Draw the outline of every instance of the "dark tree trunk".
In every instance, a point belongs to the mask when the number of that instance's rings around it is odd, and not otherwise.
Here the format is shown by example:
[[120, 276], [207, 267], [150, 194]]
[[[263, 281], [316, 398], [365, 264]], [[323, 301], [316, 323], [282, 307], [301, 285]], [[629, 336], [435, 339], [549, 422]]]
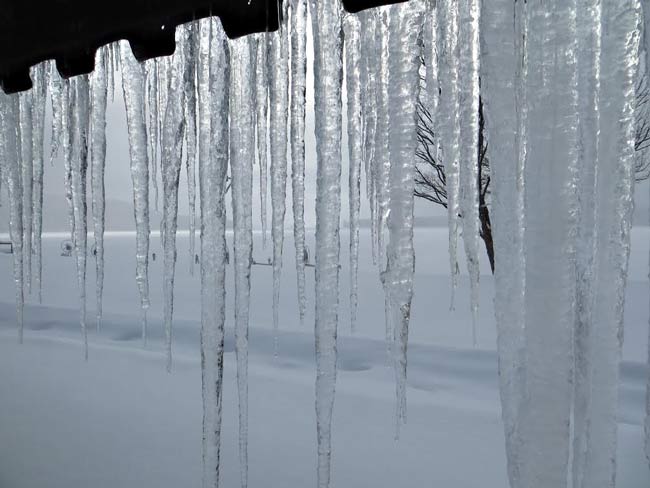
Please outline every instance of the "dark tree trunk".
[[480, 236], [484, 242], [490, 264], [492, 275], [495, 270], [493, 241], [489, 211], [486, 201], [486, 197], [490, 182], [490, 175], [483, 179], [483, 171], [489, 170], [486, 158], [487, 146], [484, 135], [485, 123], [483, 113], [483, 106], [482, 99], [479, 97], [479, 122], [478, 159], [478, 176], [479, 198], [479, 218], [481, 227], [480, 232]]
[[488, 207], [486, 205], [483, 197], [480, 198], [479, 215], [480, 223], [481, 225], [480, 236], [484, 242], [490, 265], [492, 274], [494, 274], [495, 269], [493, 241], [491, 228], [491, 224]]

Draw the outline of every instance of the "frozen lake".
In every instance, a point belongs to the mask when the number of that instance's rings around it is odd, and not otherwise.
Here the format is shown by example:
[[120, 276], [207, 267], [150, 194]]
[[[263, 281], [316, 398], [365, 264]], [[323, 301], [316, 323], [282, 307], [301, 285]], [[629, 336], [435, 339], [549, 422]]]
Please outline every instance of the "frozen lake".
[[[162, 354], [162, 263], [158, 235], [153, 233], [151, 242], [158, 259], [150, 262], [150, 342], [146, 350], [141, 349], [138, 296], [135, 281], [135, 242], [132, 234], [109, 234], [106, 239], [105, 321], [99, 335], [90, 327], [90, 360], [84, 364], [80, 343], [77, 291], [73, 258], [59, 256], [64, 235], [49, 235], [44, 240], [43, 306], [30, 303], [25, 314], [25, 345], [16, 345], [10, 255], [0, 255], [0, 372], [0, 438], [11, 441], [0, 442], [0, 486], [13, 488], [42, 487], [171, 487], [200, 485], [201, 391], [198, 347], [200, 306], [199, 273], [190, 276], [187, 233], [179, 235], [175, 311], [174, 372], [167, 375]], [[463, 488], [506, 486], [505, 456], [497, 386], [492, 278], [484, 258], [478, 348], [473, 350], [466, 275], [462, 275], [454, 312], [449, 310], [450, 298], [446, 228], [417, 228], [416, 233], [416, 278], [409, 352], [408, 422], [398, 443], [393, 440], [393, 374], [386, 361], [384, 342], [383, 291], [372, 263], [367, 229], [362, 231], [359, 282], [359, 325], [354, 337], [349, 330], [347, 232], [342, 232], [339, 376], [333, 426], [333, 486], [445, 486]], [[250, 383], [250, 486], [288, 487], [314, 485], [316, 456], [314, 400], [313, 315], [313, 269], [307, 269], [309, 313], [302, 327], [298, 320], [293, 243], [287, 230], [282, 281], [279, 359], [273, 359], [271, 312], [271, 267], [254, 266], [252, 280]], [[649, 487], [650, 475], [642, 450], [642, 423], [645, 388], [648, 310], [648, 250], [650, 235], [648, 228], [634, 228], [628, 293], [619, 421], [619, 488]], [[226, 341], [222, 475], [223, 487], [238, 486], [237, 409], [233, 345], [230, 330]], [[88, 320], [94, 325], [94, 261], [89, 259], [88, 288]], [[255, 260], [266, 261], [271, 249], [262, 250], [260, 233], [255, 235]], [[308, 232], [308, 246], [314, 250], [313, 232]], [[233, 286], [229, 281], [227, 290], [231, 306]], [[232, 326], [232, 306], [226, 324]]]

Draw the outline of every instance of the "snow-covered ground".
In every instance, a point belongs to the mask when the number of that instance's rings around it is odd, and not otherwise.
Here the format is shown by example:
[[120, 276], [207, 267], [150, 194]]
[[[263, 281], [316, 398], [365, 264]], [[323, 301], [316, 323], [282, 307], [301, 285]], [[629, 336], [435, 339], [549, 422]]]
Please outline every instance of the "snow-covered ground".
[[[0, 488], [158, 487], [199, 486], [201, 473], [201, 380], [198, 348], [200, 299], [198, 271], [193, 277], [188, 273], [187, 235], [180, 235], [176, 287], [173, 374], [167, 374], [163, 357], [161, 255], [157, 233], [152, 235], [152, 250], [158, 258], [150, 263], [152, 305], [148, 349], [142, 350], [140, 339], [139, 300], [135, 283], [135, 240], [132, 234], [111, 234], [106, 241], [105, 317], [100, 333], [90, 332], [90, 362], [82, 360], [73, 259], [60, 256], [61, 234], [44, 238], [44, 305], [30, 304], [26, 311], [25, 345], [16, 344], [10, 255], [0, 255]], [[466, 278], [462, 279], [454, 313], [449, 310], [449, 282], [446, 228], [417, 228], [416, 233], [416, 278], [409, 354], [408, 421], [399, 441], [394, 441], [394, 378], [386, 360], [383, 314], [383, 293], [371, 261], [368, 232], [361, 233], [359, 329], [354, 337], [349, 332], [347, 234], [342, 234], [341, 300], [339, 334], [339, 374], [333, 426], [333, 487], [445, 486], [459, 488], [507, 486], [502, 428], [497, 387], [492, 279], [486, 267], [482, 276], [479, 348], [473, 350]], [[271, 267], [253, 267], [250, 372], [250, 486], [279, 487], [313, 486], [315, 482], [316, 450], [314, 399], [313, 315], [313, 269], [308, 269], [309, 314], [303, 326], [299, 325], [293, 258], [293, 241], [286, 239], [281, 301], [280, 358], [273, 359]], [[630, 265], [619, 421], [619, 488], [650, 487], [650, 473], [643, 454], [642, 426], [646, 368], [648, 299], [647, 262], [650, 229], [635, 227]], [[236, 487], [239, 482], [234, 346], [230, 329], [226, 346], [222, 464], [222, 487]], [[89, 324], [94, 321], [94, 264], [89, 260], [88, 288]], [[255, 234], [255, 259], [265, 262], [271, 250], [262, 251], [261, 235]], [[308, 245], [313, 249], [313, 232], [308, 232]], [[227, 325], [232, 326], [232, 310], [230, 306]], [[229, 305], [234, 293], [228, 283]]]

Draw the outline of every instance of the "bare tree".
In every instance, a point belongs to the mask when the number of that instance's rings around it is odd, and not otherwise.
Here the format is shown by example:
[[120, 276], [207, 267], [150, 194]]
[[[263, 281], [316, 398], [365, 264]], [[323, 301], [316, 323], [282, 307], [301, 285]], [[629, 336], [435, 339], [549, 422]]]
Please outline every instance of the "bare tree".
[[[438, 158], [437, 141], [432, 115], [423, 102], [419, 100], [417, 109], [418, 125], [418, 147], [416, 151], [417, 158], [415, 184], [415, 196], [447, 208], [447, 197], [445, 168], [443, 162]], [[480, 236], [483, 241], [490, 264], [492, 272], [494, 272], [494, 252], [492, 234], [488, 203], [490, 191], [490, 177], [489, 162], [486, 156], [487, 150], [487, 140], [484, 136], [485, 130], [482, 101], [479, 100], [479, 141], [477, 155], [479, 162], [478, 182], [479, 186], [479, 206]]]
[[[447, 197], [445, 167], [438, 155], [437, 137], [432, 116], [425, 104], [420, 100], [417, 107], [418, 127], [418, 141], [415, 184], [415, 196], [447, 208]], [[490, 216], [490, 172], [489, 161], [486, 155], [488, 143], [485, 133], [485, 126], [482, 101], [479, 100], [479, 141], [477, 155], [479, 162], [479, 203], [480, 237], [482, 238], [492, 271], [494, 274], [494, 252]], [[635, 170], [635, 181], [640, 182], [650, 178], [650, 158], [648, 152], [650, 148], [650, 115], [647, 111], [650, 107], [650, 89], [647, 82], [647, 77], [643, 76], [638, 84], [635, 108], [636, 118], [635, 149], [636, 153]]]

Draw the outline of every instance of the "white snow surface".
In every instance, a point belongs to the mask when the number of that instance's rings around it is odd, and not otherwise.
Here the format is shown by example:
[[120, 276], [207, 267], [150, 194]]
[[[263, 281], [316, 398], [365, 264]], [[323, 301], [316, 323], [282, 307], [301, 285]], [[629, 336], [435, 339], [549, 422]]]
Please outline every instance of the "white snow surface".
[[[25, 312], [25, 343], [18, 345], [11, 255], [0, 254], [0, 455], [0, 487], [132, 488], [201, 486], [201, 375], [199, 345], [200, 313], [199, 275], [190, 276], [186, 253], [180, 253], [176, 279], [175, 366], [171, 375], [165, 369], [162, 311], [162, 254], [158, 238], [152, 238], [151, 249], [157, 259], [150, 262], [151, 286], [150, 333], [147, 349], [142, 349], [140, 337], [140, 304], [131, 264], [135, 250], [135, 234], [107, 232], [103, 325], [99, 335], [89, 327], [89, 362], [83, 362], [73, 258], [60, 257], [60, 244], [69, 234], [45, 234], [43, 241], [43, 306], [30, 296]], [[408, 385], [409, 416], [398, 443], [393, 440], [394, 376], [385, 354], [383, 307], [377, 307], [384, 295], [371, 260], [369, 229], [362, 229], [359, 268], [359, 321], [355, 337], [340, 327], [337, 392], [332, 429], [332, 486], [445, 486], [463, 488], [507, 486], [505, 453], [497, 382], [492, 278], [482, 258], [479, 348], [473, 349], [467, 275], [461, 274], [456, 313], [449, 311], [447, 228], [415, 228], [415, 247], [418, 258], [410, 332]], [[249, 384], [249, 486], [314, 486], [315, 478], [314, 348], [312, 331], [299, 327], [294, 269], [288, 266], [281, 290], [279, 358], [273, 359], [271, 267], [253, 266], [252, 277]], [[647, 285], [646, 268], [650, 228], [634, 228], [626, 308], [625, 339], [620, 385], [617, 488], [649, 487], [650, 475], [643, 451], [643, 428], [647, 343]], [[233, 293], [228, 293], [223, 404], [221, 486], [238, 486], [239, 482], [236, 370], [233, 329]], [[313, 268], [307, 268], [308, 321], [313, 319]], [[347, 293], [347, 246], [342, 246], [341, 295]], [[262, 234], [254, 233], [255, 259], [267, 258], [261, 247]], [[189, 233], [181, 229], [178, 236], [179, 250], [186, 247]], [[228, 267], [226, 289], [232, 291], [232, 264]], [[307, 242], [313, 249], [314, 229], [307, 229]], [[89, 266], [88, 281], [94, 281], [94, 266]], [[285, 251], [293, 249], [292, 239], [285, 240]], [[88, 309], [91, 314], [95, 303], [89, 296]], [[228, 246], [232, 247], [232, 233], [227, 233]], [[347, 242], [348, 234], [342, 230], [342, 242]]]

